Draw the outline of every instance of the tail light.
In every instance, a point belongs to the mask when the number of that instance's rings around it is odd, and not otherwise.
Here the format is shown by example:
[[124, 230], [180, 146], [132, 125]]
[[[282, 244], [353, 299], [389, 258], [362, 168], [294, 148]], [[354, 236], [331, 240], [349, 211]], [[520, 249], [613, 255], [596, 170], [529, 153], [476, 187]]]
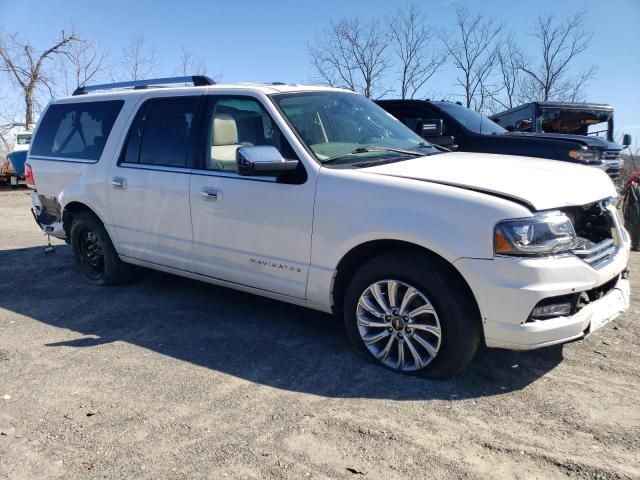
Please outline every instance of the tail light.
[[30, 164], [26, 163], [25, 166], [25, 181], [28, 187], [34, 189], [36, 188], [35, 181], [32, 168]]
[[7, 160], [4, 164], [0, 165], [0, 174], [9, 175], [15, 175], [15, 170], [11, 161]]

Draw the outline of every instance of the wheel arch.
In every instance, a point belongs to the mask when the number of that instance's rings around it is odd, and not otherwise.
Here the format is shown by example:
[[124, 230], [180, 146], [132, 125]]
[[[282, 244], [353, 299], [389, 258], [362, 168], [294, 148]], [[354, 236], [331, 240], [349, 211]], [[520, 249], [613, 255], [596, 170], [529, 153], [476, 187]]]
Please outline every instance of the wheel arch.
[[343, 256], [337, 266], [331, 290], [333, 313], [341, 314], [345, 295], [350, 280], [361, 265], [370, 260], [385, 253], [394, 252], [412, 252], [429, 257], [450, 274], [455, 279], [475, 310], [475, 314], [480, 332], [483, 333], [482, 319], [477, 301], [470, 286], [463, 276], [452, 263], [436, 253], [424, 247], [410, 242], [399, 240], [384, 239], [368, 241], [354, 247]]
[[85, 203], [78, 201], [72, 201], [64, 205], [62, 212], [62, 217], [63, 227], [67, 240], [70, 241], [70, 232], [74, 217], [79, 213], [85, 211], [93, 215], [104, 225], [106, 224], [101, 217], [95, 212], [95, 210]]

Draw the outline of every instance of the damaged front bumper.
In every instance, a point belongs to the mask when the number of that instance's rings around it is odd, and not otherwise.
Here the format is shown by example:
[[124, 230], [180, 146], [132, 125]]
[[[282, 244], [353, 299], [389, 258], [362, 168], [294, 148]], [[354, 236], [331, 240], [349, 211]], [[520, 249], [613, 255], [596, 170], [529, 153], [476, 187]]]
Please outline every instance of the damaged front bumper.
[[[482, 316], [486, 346], [491, 347], [525, 350], [573, 341], [582, 338], [615, 318], [628, 309], [630, 296], [627, 269], [629, 258], [629, 244], [625, 242], [608, 264], [596, 269], [573, 255], [555, 258], [497, 258], [493, 260], [461, 259], [454, 264], [467, 280], [476, 298]], [[542, 300], [597, 290], [604, 286], [608, 287], [604, 294], [571, 315], [536, 321], [531, 321], [530, 317], [533, 310]]]

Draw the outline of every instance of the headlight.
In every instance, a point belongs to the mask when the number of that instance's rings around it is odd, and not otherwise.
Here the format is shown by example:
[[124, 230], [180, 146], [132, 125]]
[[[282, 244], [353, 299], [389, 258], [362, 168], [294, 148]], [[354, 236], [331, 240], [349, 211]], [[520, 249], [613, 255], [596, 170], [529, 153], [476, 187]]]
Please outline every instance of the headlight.
[[586, 150], [569, 150], [568, 154], [572, 159], [589, 162], [594, 162], [600, 160], [600, 152], [596, 150], [590, 150], [584, 149]]
[[555, 211], [535, 215], [529, 218], [503, 221], [496, 225], [494, 235], [494, 250], [496, 254], [523, 256], [539, 256], [550, 255], [569, 251], [577, 247], [577, 237], [571, 220], [561, 212]]

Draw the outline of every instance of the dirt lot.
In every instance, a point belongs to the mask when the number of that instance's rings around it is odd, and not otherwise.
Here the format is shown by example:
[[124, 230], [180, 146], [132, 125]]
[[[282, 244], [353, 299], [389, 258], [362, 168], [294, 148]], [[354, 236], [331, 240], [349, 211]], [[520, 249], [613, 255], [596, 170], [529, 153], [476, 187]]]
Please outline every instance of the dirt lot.
[[[640, 327], [637, 307], [583, 342], [527, 353], [490, 350], [483, 352], [463, 375], [447, 383], [400, 376], [369, 364], [353, 354], [339, 322], [326, 315], [189, 280], [146, 271], [127, 287], [103, 288], [86, 285], [73, 263], [71, 250], [59, 242], [57, 256], [43, 256], [44, 239], [31, 219], [26, 191], [0, 191], [0, 478], [35, 478], [293, 478], [417, 478], [586, 478], [601, 479], [640, 478]], [[638, 305], [639, 277], [634, 275], [634, 305]], [[640, 254], [633, 254], [633, 270], [640, 271]]]

